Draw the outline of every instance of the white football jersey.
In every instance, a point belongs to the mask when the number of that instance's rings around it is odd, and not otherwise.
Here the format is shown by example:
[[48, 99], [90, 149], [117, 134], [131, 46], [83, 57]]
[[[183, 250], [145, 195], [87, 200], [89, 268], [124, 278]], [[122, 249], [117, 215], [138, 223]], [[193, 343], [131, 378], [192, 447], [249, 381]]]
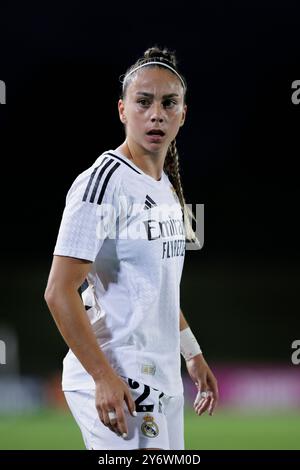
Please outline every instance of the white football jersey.
[[[68, 193], [54, 254], [84, 259], [92, 261], [90, 272], [80, 290], [86, 311], [100, 346], [112, 366], [119, 375], [132, 378], [170, 395], [180, 395], [183, 391], [181, 375], [179, 317], [180, 311], [180, 284], [185, 252], [185, 234], [181, 207], [175, 191], [166, 173], [158, 181], [148, 175], [118, 151], [112, 149], [102, 154], [91, 167], [79, 175], [73, 183]], [[63, 390], [89, 389], [96, 387], [93, 380], [70, 349], [64, 360], [63, 377]]]

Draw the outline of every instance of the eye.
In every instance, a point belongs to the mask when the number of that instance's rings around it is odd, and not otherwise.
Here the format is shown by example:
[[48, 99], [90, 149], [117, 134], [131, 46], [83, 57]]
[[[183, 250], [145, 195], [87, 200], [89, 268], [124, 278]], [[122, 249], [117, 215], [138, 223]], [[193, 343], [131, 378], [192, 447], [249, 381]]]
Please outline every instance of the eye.
[[137, 102], [143, 106], [148, 106], [150, 104], [149, 100], [145, 99], [139, 99]]
[[163, 102], [163, 103], [165, 107], [172, 107], [178, 103], [174, 100], [168, 99]]

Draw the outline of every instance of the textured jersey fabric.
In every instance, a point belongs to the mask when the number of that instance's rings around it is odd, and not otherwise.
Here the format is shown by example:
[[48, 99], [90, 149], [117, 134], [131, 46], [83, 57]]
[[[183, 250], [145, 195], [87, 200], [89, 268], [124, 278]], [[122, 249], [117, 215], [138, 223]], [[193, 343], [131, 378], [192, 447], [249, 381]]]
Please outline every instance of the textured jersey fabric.
[[[185, 235], [181, 208], [176, 194], [165, 172], [158, 181], [146, 174], [118, 151], [110, 150], [102, 154], [91, 167], [78, 176], [69, 190], [56, 244], [54, 254], [85, 259], [92, 262], [90, 271], [81, 289], [81, 293], [85, 308], [100, 346], [112, 366], [120, 375], [133, 378], [169, 395], [180, 395], [183, 391], [181, 375], [179, 318], [180, 308], [180, 284], [185, 252]], [[95, 387], [92, 377], [88, 374], [70, 349], [64, 360], [63, 377], [63, 390], [91, 389]]]

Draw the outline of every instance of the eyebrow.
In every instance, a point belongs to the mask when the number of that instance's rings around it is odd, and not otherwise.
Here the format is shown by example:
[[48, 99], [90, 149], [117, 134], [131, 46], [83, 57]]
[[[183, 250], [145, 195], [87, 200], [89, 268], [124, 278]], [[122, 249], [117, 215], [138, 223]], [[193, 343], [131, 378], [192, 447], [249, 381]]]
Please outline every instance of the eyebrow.
[[[152, 98], [155, 96], [151, 93], [143, 92], [137, 92], [136, 95], [140, 95]], [[172, 94], [163, 95], [163, 97], [164, 99], [174, 97], [178, 97], [179, 95], [175, 93], [170, 93]]]

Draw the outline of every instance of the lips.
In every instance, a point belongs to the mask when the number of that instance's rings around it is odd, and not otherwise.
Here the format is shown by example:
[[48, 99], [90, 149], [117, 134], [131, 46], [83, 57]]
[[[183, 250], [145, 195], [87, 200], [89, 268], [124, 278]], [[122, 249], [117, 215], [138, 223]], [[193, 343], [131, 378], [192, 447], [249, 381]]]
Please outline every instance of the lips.
[[166, 134], [160, 129], [152, 129], [146, 133], [148, 134], [147, 135], [159, 136], [163, 136]]

